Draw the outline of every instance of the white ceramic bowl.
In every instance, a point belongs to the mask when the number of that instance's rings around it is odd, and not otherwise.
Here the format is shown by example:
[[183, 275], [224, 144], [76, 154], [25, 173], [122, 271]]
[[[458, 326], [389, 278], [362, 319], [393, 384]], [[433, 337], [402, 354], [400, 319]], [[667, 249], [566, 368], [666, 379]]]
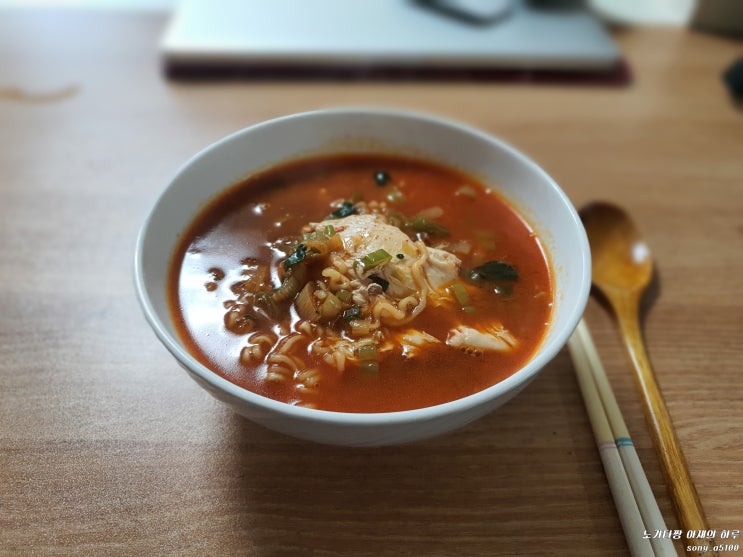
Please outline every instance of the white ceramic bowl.
[[[583, 313], [590, 287], [590, 250], [582, 224], [572, 204], [552, 178], [526, 156], [492, 136], [464, 125], [429, 115], [373, 109], [322, 110], [287, 116], [243, 129], [211, 145], [192, 158], [175, 175], [153, 207], [140, 232], [135, 253], [135, 287], [144, 314], [159, 339], [183, 367], [202, 387], [249, 419], [277, 431], [308, 440], [341, 445], [370, 446], [410, 442], [454, 430], [494, 410], [518, 394], [563, 347]], [[180, 341], [169, 314], [166, 290], [167, 270], [179, 236], [206, 203], [228, 187], [254, 173], [292, 159], [337, 152], [375, 152], [403, 154], [430, 159], [461, 170], [476, 177], [505, 196], [540, 235], [552, 264], [556, 291], [552, 321], [540, 349], [524, 367], [505, 380], [474, 395], [436, 406], [401, 412], [363, 414], [332, 412], [293, 406], [257, 395], [220, 377], [191, 356]]]

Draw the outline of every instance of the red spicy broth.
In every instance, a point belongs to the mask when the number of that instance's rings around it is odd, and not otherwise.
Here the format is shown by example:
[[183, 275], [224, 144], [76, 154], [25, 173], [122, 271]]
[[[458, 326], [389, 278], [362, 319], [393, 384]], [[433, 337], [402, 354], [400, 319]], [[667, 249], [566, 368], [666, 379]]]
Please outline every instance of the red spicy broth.
[[191, 354], [222, 377], [255, 393], [291, 404], [344, 412], [387, 412], [426, 407], [468, 396], [504, 380], [524, 365], [537, 350], [545, 334], [552, 310], [553, 292], [550, 268], [539, 240], [527, 223], [497, 194], [467, 175], [427, 161], [383, 155], [336, 155], [290, 162], [246, 179], [212, 201], [185, 231], [173, 258], [168, 280], [169, 306], [180, 337]]

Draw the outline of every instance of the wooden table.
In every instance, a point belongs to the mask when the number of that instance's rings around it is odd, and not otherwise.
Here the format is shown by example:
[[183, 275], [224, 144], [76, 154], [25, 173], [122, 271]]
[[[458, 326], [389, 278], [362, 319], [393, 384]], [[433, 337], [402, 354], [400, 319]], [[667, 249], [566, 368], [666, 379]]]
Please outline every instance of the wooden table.
[[[470, 555], [625, 555], [627, 550], [567, 352], [563, 351], [522, 395], [495, 413], [458, 432], [409, 446], [359, 450], [316, 445], [275, 434], [233, 414], [190, 380], [153, 336], [136, 303], [131, 276], [135, 236], [150, 206], [178, 165], [200, 148], [236, 129], [287, 113], [346, 104], [370, 104], [412, 108], [460, 119], [496, 134], [533, 156], [553, 175], [578, 207], [594, 199], [613, 200], [629, 210], [651, 245], [659, 268], [660, 292], [644, 322], [649, 351], [712, 528], [743, 530], [743, 338], [743, 113], [735, 109], [720, 80], [721, 73], [741, 52], [740, 42], [677, 30], [626, 30], [616, 36], [636, 75], [633, 86], [622, 88], [449, 83], [279, 82], [175, 84], [162, 79], [156, 45], [166, 19], [159, 15], [118, 15], [27, 11], [0, 16], [0, 281], [0, 555]], [[611, 317], [593, 301], [586, 316], [669, 528], [677, 527], [643, 417], [639, 398]]]

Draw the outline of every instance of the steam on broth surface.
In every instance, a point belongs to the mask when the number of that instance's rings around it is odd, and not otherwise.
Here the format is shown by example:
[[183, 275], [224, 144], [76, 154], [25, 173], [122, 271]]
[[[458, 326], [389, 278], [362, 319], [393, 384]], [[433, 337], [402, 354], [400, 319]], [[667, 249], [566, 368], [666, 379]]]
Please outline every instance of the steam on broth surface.
[[344, 412], [386, 412], [425, 407], [467, 396], [505, 379], [521, 367], [538, 348], [550, 319], [553, 297], [549, 265], [534, 231], [495, 193], [462, 173], [426, 161], [378, 155], [344, 155], [309, 159], [285, 164], [240, 183], [206, 207], [184, 234], [172, 261], [169, 282], [171, 312], [181, 337], [194, 357], [223, 377], [261, 395], [292, 404]]

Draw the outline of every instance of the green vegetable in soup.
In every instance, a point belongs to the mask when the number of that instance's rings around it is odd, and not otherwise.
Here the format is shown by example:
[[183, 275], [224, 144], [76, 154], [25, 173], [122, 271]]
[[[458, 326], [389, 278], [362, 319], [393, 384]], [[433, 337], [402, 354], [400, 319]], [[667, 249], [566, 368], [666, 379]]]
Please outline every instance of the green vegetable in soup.
[[359, 261], [362, 265], [364, 272], [370, 269], [378, 266], [391, 260], [392, 256], [384, 249], [379, 249], [375, 251], [370, 253], [363, 257]]
[[435, 236], [445, 236], [449, 235], [449, 230], [441, 224], [422, 216], [417, 216], [403, 222], [403, 227], [406, 231], [423, 232]]
[[295, 250], [284, 262], [284, 268], [287, 270], [304, 261], [307, 255], [307, 248], [305, 244], [300, 243]]
[[386, 292], [389, 287], [389, 281], [381, 277], [374, 275], [373, 275], [369, 277], [372, 282], [377, 284], [381, 287], [383, 292]]
[[344, 201], [339, 208], [331, 213], [328, 218], [333, 219], [345, 218], [346, 217], [358, 213], [358, 212], [354, 204], [350, 201]]
[[361, 309], [358, 305], [354, 305], [347, 309], [343, 313], [343, 317], [346, 321], [350, 321], [361, 318]]
[[472, 269], [472, 278], [484, 280], [493, 282], [498, 281], [513, 281], [518, 280], [519, 275], [515, 267], [503, 261], [489, 261]]
[[360, 362], [360, 366], [363, 371], [378, 372], [379, 370], [378, 354], [376, 345], [372, 344], [364, 344], [359, 346], [355, 350], [356, 354]]

